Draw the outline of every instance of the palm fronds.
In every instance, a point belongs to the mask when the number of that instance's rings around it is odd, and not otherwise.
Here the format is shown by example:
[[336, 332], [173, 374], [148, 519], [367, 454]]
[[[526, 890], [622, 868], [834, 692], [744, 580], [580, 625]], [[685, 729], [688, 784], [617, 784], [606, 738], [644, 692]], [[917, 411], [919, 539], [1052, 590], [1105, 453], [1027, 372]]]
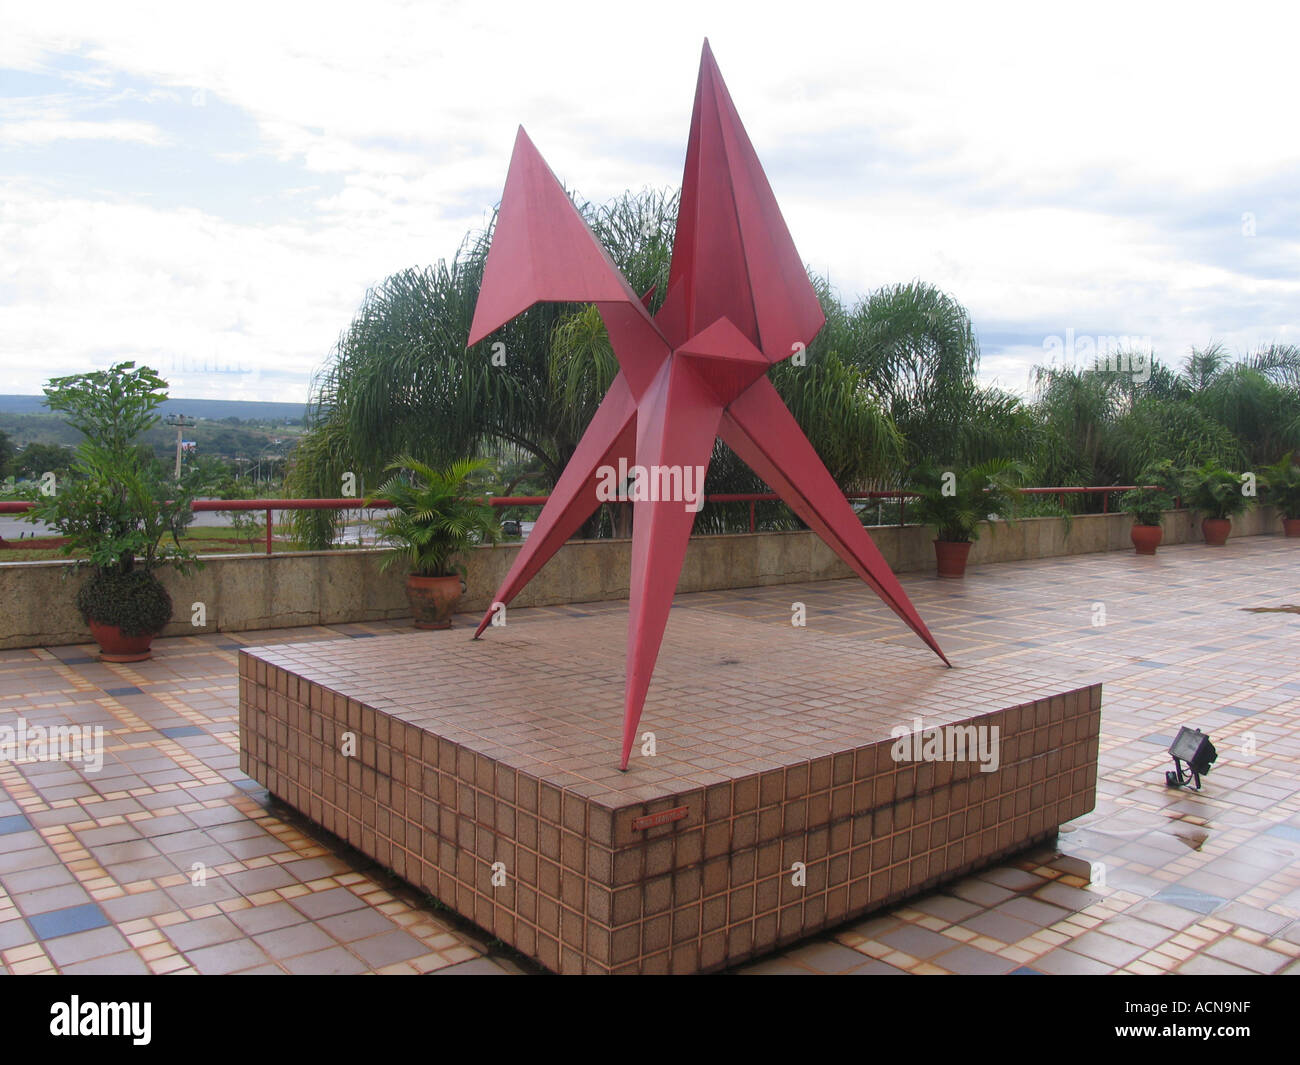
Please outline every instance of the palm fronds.
[[490, 506], [465, 497], [470, 478], [488, 465], [480, 460], [458, 460], [439, 470], [410, 455], [403, 455], [385, 468], [393, 474], [377, 489], [375, 498], [388, 500], [394, 506], [377, 525], [380, 538], [393, 546], [382, 564], [383, 570], [400, 563], [408, 572], [427, 577], [450, 576], [464, 569], [452, 559], [477, 544], [494, 542], [500, 535]]

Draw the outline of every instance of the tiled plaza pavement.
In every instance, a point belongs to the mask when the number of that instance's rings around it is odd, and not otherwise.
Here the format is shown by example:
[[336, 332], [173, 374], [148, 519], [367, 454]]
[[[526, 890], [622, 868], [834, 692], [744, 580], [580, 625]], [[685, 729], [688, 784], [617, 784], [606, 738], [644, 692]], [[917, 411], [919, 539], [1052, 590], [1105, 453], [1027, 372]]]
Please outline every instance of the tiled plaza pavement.
[[[1105, 686], [1097, 810], [1063, 828], [1056, 846], [1033, 852], [740, 969], [744, 973], [1300, 973], [1300, 543], [1258, 536], [1216, 550], [1196, 545], [1165, 548], [1154, 559], [1116, 553], [973, 568], [964, 583], [905, 575], [907, 591], [954, 663], [1026, 663]], [[0, 723], [104, 725], [106, 754], [98, 774], [69, 763], [0, 764], [0, 959], [8, 972], [519, 972], [519, 966], [464, 924], [277, 805], [237, 770], [236, 647], [401, 631], [401, 624], [374, 624], [157, 640], [154, 660], [132, 666], [99, 664], [88, 647], [0, 651]], [[866, 655], [875, 640], [906, 644], [916, 639], [855, 580], [681, 596], [675, 609], [767, 620], [790, 631], [792, 603], [806, 604], [808, 629], [861, 635]], [[1167, 745], [1181, 723], [1209, 731], [1221, 754], [1201, 793], [1168, 790], [1163, 783]], [[624, 603], [511, 611], [510, 625], [542, 623], [554, 615], [593, 616], [592, 624], [623, 624]], [[463, 623], [448, 639], [469, 638]]]

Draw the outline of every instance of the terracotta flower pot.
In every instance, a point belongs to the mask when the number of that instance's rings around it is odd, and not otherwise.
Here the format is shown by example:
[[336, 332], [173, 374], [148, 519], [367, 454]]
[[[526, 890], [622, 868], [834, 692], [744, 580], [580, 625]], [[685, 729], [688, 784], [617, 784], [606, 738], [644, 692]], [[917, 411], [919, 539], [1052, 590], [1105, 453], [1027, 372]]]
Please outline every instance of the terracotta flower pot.
[[968, 557], [972, 547], [972, 542], [949, 542], [936, 539], [934, 543], [936, 555], [938, 576], [945, 578], [963, 578], [965, 571]]
[[413, 613], [415, 627], [421, 629], [448, 629], [452, 627], [451, 617], [463, 594], [464, 586], [459, 576], [439, 577], [424, 577], [412, 574], [406, 579], [406, 594]]
[[1158, 525], [1144, 525], [1134, 524], [1131, 529], [1131, 538], [1138, 555], [1155, 555], [1163, 536], [1162, 527]]
[[116, 626], [91, 620], [88, 623], [92, 634], [101, 649], [100, 659], [107, 662], [126, 663], [147, 660], [152, 657], [151, 644], [156, 634], [151, 633], [139, 636], [127, 636]]
[[1231, 529], [1231, 520], [1227, 518], [1204, 518], [1202, 524], [1203, 533], [1206, 544], [1210, 546], [1223, 546], [1228, 539]]
[[1300, 518], [1283, 518], [1284, 535], [1289, 538], [1300, 538]]

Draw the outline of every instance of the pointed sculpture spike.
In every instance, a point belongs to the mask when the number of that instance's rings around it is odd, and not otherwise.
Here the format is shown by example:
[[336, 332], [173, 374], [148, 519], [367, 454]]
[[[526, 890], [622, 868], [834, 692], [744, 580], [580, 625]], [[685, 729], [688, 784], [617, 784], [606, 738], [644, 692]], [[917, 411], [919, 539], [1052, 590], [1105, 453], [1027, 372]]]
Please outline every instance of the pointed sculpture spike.
[[797, 343], [808, 344], [824, 324], [824, 314], [771, 189], [706, 41], [703, 50], [689, 138], [667, 299], [656, 320], [667, 339], [675, 346], [724, 315], [774, 362], [791, 356]]
[[604, 464], [618, 464], [619, 457], [631, 461], [635, 439], [636, 405], [621, 372], [612, 384], [519, 552], [474, 635], [476, 640], [488, 625], [500, 605], [505, 607], [601, 504], [597, 494], [598, 470]]
[[688, 508], [684, 483], [688, 476], [702, 503], [704, 480], [723, 408], [707, 383], [689, 362], [675, 355], [664, 366], [643, 399], [638, 415], [636, 453], [638, 467], [648, 472], [650, 484], [662, 487], [677, 472], [680, 490], [656, 501], [634, 499], [623, 742], [620, 768], [626, 769], [664, 632], [696, 512]]
[[950, 664], [864, 527], [769, 380], [764, 379], [756, 383], [728, 407], [722, 419], [721, 435], [725, 443], [787, 503], [875, 592], [945, 663]]

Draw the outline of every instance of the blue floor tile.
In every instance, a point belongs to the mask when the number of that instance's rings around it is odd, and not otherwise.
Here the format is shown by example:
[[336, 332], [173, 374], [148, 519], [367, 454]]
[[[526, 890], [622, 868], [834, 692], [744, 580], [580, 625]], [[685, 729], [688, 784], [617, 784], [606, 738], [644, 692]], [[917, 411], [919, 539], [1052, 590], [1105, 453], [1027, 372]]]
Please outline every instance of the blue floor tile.
[[205, 730], [199, 726], [187, 725], [158, 729], [159, 733], [171, 739], [207, 735]]
[[138, 687], [134, 686], [124, 686], [119, 688], [105, 689], [105, 694], [112, 696], [124, 696], [142, 694], [142, 690]]
[[53, 911], [28, 917], [28, 923], [39, 938], [43, 940], [108, 926], [111, 922], [96, 903], [86, 903], [80, 905]]
[[1152, 896], [1155, 900], [1167, 903], [1207, 915], [1225, 903], [1226, 899], [1184, 887], [1172, 886], [1161, 891]]
[[8, 835], [31, 830], [33, 826], [24, 815], [20, 814], [0, 817], [0, 836]]

